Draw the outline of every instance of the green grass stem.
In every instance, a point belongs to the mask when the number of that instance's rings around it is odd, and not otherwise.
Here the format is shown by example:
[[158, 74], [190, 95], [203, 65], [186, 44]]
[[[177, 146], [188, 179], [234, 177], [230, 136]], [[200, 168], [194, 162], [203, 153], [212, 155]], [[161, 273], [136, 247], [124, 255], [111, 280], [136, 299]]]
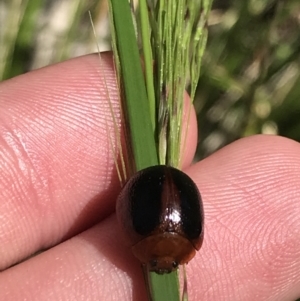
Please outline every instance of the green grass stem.
[[[188, 82], [192, 81], [192, 91], [194, 96], [194, 83], [198, 80], [201, 58], [196, 60], [204, 47], [204, 30], [203, 26], [197, 29], [197, 24], [201, 17], [206, 20], [207, 12], [203, 17], [202, 2], [194, 0], [187, 1], [181, 0], [176, 2], [168, 1], [151, 1], [141, 0], [139, 10], [140, 22], [136, 22], [137, 26], [137, 37], [134, 28], [134, 22], [132, 18], [132, 14], [128, 0], [111, 0], [111, 13], [113, 21], [113, 47], [118, 63], [120, 82], [125, 95], [124, 103], [125, 121], [128, 128], [129, 147], [132, 152], [136, 170], [159, 164], [166, 164], [178, 167], [179, 165], [184, 92]], [[179, 283], [177, 272], [161, 275], [150, 272], [144, 266], [144, 272], [149, 294], [149, 300], [156, 301], [180, 301]], [[142, 51], [144, 58], [145, 80], [142, 70], [141, 60], [138, 48], [138, 38], [139, 34], [142, 42]], [[191, 57], [195, 66], [190, 70]], [[159, 141], [160, 146], [157, 150], [156, 141]]]
[[124, 101], [127, 104], [123, 107], [126, 119], [126, 123], [129, 128], [128, 135], [133, 154], [136, 170], [140, 170], [149, 166], [158, 165], [156, 146], [154, 136], [154, 130], [151, 122], [150, 109], [147, 97], [146, 89], [136, 37], [133, 24], [130, 6], [127, 0], [111, 0], [111, 9], [115, 34], [115, 42], [120, 62], [121, 80], [121, 86], [124, 91], [125, 96]]

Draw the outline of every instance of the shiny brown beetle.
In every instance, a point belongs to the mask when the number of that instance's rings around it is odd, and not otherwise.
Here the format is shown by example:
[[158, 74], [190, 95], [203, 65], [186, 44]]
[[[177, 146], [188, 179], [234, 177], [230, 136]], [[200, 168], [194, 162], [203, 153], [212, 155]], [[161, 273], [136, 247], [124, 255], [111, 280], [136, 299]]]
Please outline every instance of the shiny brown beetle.
[[139, 259], [141, 263], [147, 265], [150, 271], [153, 271], [159, 274], [168, 273], [176, 269], [178, 265], [187, 263], [195, 256], [196, 250], [200, 249], [203, 239], [203, 224], [204, 218], [203, 207], [201, 197], [197, 187], [190, 177], [183, 172], [175, 168], [163, 165], [158, 165], [147, 168], [140, 171], [133, 175], [127, 182], [123, 188], [117, 200], [116, 211], [119, 222], [130, 242], [133, 254]]

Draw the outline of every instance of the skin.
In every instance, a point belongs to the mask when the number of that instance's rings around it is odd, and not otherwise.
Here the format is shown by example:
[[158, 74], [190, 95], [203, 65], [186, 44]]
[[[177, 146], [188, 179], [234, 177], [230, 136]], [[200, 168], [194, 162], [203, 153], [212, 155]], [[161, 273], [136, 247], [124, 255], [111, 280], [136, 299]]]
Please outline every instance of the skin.
[[[86, 56], [25, 74], [0, 84], [0, 270], [0, 300], [39, 300], [147, 300], [139, 264], [125, 244], [114, 213], [115, 200], [120, 189], [108, 135], [114, 137], [114, 127], [107, 99], [108, 90], [119, 123], [118, 93], [110, 54], [106, 54], [101, 65], [96, 55]], [[196, 145], [196, 120], [193, 112], [183, 162], [184, 170], [194, 179], [202, 194], [206, 216], [204, 245], [187, 267], [190, 300], [286, 300], [293, 301], [300, 295], [300, 144], [287, 138], [272, 136], [254, 136], [238, 140], [202, 161], [190, 166]], [[104, 73], [107, 80], [107, 90], [103, 81]], [[43, 250], [39, 255], [30, 256]]]

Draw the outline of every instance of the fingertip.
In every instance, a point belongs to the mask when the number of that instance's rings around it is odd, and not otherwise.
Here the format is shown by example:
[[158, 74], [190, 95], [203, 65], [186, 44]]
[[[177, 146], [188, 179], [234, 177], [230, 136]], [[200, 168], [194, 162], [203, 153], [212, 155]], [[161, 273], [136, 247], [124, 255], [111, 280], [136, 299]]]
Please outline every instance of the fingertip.
[[[203, 247], [198, 253], [193, 263], [189, 266], [193, 287], [197, 286], [198, 290], [194, 291], [195, 299], [223, 300], [251, 300], [255, 297], [261, 300], [294, 300], [290, 297], [299, 294], [300, 249], [298, 242], [300, 238], [299, 234], [300, 222], [300, 203], [297, 201], [300, 189], [298, 178], [300, 171], [300, 144], [288, 138], [274, 136], [258, 135], [241, 139], [227, 146], [187, 169], [187, 173], [192, 177], [198, 186], [202, 195], [205, 214], [205, 230]], [[255, 295], [252, 289], [253, 284], [256, 288]], [[214, 290], [209, 289], [214, 286]], [[234, 289], [239, 286], [239, 290]]]
[[1, 165], [6, 167], [0, 173], [0, 191], [5, 209], [2, 213], [6, 221], [1, 228], [3, 245], [1, 249], [0, 270], [43, 248], [47, 248], [99, 221], [113, 211], [118, 185], [114, 162], [108, 135], [109, 131], [113, 140], [115, 124], [111, 115], [109, 101], [119, 117], [119, 96], [111, 54], [103, 54], [101, 64], [97, 55], [89, 55], [33, 71], [1, 83], [0, 120], [0, 144], [5, 155], [1, 159]]

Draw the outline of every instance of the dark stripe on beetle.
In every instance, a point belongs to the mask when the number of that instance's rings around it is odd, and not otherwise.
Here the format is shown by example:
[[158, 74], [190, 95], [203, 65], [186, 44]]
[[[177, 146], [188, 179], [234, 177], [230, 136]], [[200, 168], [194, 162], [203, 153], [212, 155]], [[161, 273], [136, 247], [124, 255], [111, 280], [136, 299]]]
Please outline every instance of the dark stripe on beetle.
[[151, 234], [160, 224], [160, 218], [162, 211], [161, 197], [165, 180], [165, 171], [161, 168], [154, 168], [157, 166], [141, 170], [131, 183], [127, 183], [131, 186], [129, 187], [130, 199], [130, 213], [132, 220], [133, 229], [139, 234], [145, 236]]

